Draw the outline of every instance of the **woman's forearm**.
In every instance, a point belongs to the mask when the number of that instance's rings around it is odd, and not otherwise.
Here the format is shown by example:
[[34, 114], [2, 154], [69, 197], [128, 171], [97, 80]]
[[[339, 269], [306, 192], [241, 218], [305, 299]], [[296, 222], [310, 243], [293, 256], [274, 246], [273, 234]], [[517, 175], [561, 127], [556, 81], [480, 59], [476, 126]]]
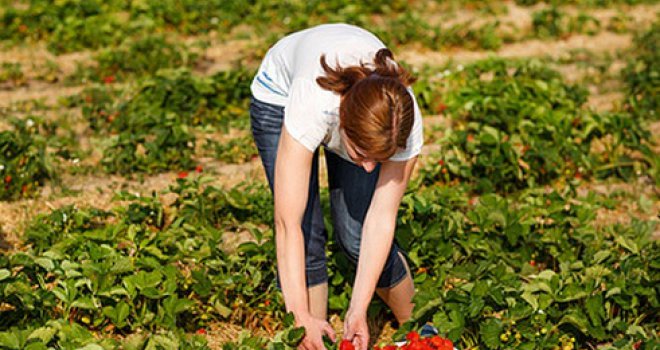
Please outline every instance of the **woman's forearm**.
[[388, 257], [393, 239], [395, 224], [381, 220], [370, 220], [368, 215], [363, 226], [363, 230], [360, 251], [360, 255], [351, 303], [350, 307], [355, 310], [365, 312], [373, 296], [378, 281]]
[[355, 310], [366, 311], [376, 288], [377, 282], [382, 272], [392, 245], [396, 224], [396, 220], [400, 203], [416, 161], [416, 157], [404, 162], [384, 162], [381, 168], [378, 181], [374, 195], [363, 224], [362, 237], [360, 248], [360, 255], [357, 272], [351, 303], [351, 307]]
[[304, 244], [302, 229], [299, 225], [292, 225], [288, 226], [280, 222], [275, 225], [275, 235], [277, 264], [284, 301], [287, 311], [293, 312], [296, 318], [305, 317], [309, 315], [308, 298], [305, 277], [305, 267]]

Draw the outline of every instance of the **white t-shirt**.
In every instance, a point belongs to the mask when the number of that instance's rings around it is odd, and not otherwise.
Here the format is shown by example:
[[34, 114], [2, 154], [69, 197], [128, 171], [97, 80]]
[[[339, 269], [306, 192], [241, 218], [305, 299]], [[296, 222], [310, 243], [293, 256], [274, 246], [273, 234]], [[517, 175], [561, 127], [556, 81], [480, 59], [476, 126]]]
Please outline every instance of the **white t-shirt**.
[[[372, 64], [377, 51], [386, 47], [375, 35], [361, 28], [345, 24], [325, 24], [290, 34], [278, 41], [267, 53], [251, 85], [251, 92], [257, 100], [284, 107], [284, 124], [291, 136], [312, 152], [321, 144], [343, 158], [352, 162], [346, 151], [339, 132], [339, 111], [340, 95], [322, 88], [316, 83], [316, 78], [325, 74], [320, 64], [320, 56], [325, 53], [327, 63], [333, 68], [337, 63], [343, 67], [357, 65], [361, 62]], [[409, 159], [419, 154], [423, 144], [422, 116], [412, 90], [409, 88], [414, 104], [414, 123], [405, 149], [396, 153], [390, 160], [400, 161]]]

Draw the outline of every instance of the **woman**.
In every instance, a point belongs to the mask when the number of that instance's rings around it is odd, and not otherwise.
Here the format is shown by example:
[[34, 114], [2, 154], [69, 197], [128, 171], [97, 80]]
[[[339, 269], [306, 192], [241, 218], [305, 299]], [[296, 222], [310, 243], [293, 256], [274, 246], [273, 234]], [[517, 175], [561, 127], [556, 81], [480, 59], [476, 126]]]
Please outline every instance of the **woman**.
[[334, 341], [335, 335], [326, 318], [328, 292], [325, 247], [327, 235], [324, 226], [318, 191], [318, 148], [323, 144], [327, 164], [333, 225], [338, 245], [358, 268], [350, 306], [345, 318], [344, 339], [350, 339], [360, 349], [366, 349], [369, 338], [366, 316], [367, 307], [375, 291], [391, 309], [399, 322], [407, 321], [412, 311], [413, 282], [405, 258], [393, 240], [398, 208], [423, 143], [421, 115], [410, 86], [414, 79], [393, 60], [392, 54], [378, 38], [364, 29], [344, 24], [326, 24], [291, 34], [278, 41], [267, 53], [252, 83], [251, 124], [253, 134], [275, 201], [275, 238], [277, 250], [278, 277], [287, 310], [293, 312], [298, 325], [306, 327], [306, 336], [301, 347], [305, 349], [324, 349], [321, 335], [326, 334]]

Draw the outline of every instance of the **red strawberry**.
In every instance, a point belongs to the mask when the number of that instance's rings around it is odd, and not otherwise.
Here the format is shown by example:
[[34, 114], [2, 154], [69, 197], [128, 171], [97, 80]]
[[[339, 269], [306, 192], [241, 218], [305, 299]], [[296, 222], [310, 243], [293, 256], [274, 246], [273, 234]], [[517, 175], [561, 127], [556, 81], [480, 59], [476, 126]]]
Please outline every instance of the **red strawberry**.
[[438, 165], [443, 166], [444, 166], [445, 163], [443, 159], [441, 159], [438, 161]]
[[196, 331], [196, 333], [200, 335], [204, 335], [208, 333], [207, 332], [204, 328], [201, 328]]
[[267, 300], [264, 302], [265, 306], [269, 306], [270, 304], [270, 300]]
[[410, 342], [417, 341], [420, 339], [420, 335], [415, 331], [411, 331], [406, 335], [406, 339], [410, 341]]
[[184, 179], [188, 176], [188, 172], [186, 171], [182, 171], [178, 173], [177, 177], [180, 179]]
[[474, 135], [470, 134], [468, 134], [467, 137], [467, 142], [473, 142], [474, 140]]
[[203, 167], [201, 165], [197, 165], [195, 169], [195, 170], [197, 173], [201, 173], [203, 171]]
[[345, 339], [341, 341], [339, 348], [339, 350], [355, 350], [355, 348], [351, 341]]
[[443, 339], [443, 344], [440, 350], [453, 350], [454, 348], [452, 341], [448, 339]]
[[437, 335], [431, 338], [430, 337], [430, 342], [434, 347], [439, 348], [444, 344], [443, 340], [439, 335], [438, 337]]
[[106, 76], [103, 80], [106, 84], [110, 84], [114, 82], [115, 82], [115, 77], [112, 75], [108, 76]]
[[7, 175], [4, 180], [5, 182], [5, 183], [9, 184], [12, 180], [12, 176], [11, 175]]
[[530, 260], [529, 264], [532, 266], [536, 266], [536, 264], [535, 260]]

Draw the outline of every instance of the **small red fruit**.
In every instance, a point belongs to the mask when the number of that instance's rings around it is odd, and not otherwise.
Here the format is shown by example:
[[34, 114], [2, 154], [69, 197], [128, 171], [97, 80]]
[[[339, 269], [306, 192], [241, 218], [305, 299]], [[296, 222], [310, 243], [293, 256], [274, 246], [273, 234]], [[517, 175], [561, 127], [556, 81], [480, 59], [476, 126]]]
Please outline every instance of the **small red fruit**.
[[530, 260], [529, 264], [532, 266], [536, 266], [536, 264], [535, 260]]
[[444, 343], [442, 337], [436, 335], [430, 339], [431, 346], [432, 345], [437, 348], [441, 347]]
[[197, 165], [195, 169], [195, 170], [197, 173], [201, 173], [203, 171], [203, 167], [201, 165]]
[[265, 306], [269, 306], [271, 302], [269, 301], [271, 300], [267, 300], [264, 302]]
[[188, 176], [188, 172], [186, 171], [182, 171], [178, 173], [177, 177], [180, 179], [184, 179]]
[[447, 108], [447, 105], [443, 103], [440, 103], [437, 108], [437, 112], [439, 113], [443, 113]]
[[406, 335], [406, 339], [412, 342], [413, 341], [417, 341], [420, 339], [420, 335], [415, 331], [411, 331]]
[[107, 84], [110, 84], [114, 82], [115, 82], [115, 77], [112, 75], [106, 77], [102, 80]]
[[351, 341], [345, 339], [341, 341], [339, 348], [339, 350], [355, 350], [355, 348]]
[[7, 175], [4, 180], [5, 182], [5, 183], [9, 184], [12, 180], [12, 176], [11, 175]]
[[207, 332], [204, 328], [201, 328], [196, 331], [196, 333], [200, 335], [204, 335], [208, 333]]
[[467, 137], [467, 142], [473, 142], [474, 140], [474, 135], [470, 134], [468, 134]]
[[444, 166], [445, 163], [443, 159], [441, 159], [438, 161], [438, 165], [443, 166]]

